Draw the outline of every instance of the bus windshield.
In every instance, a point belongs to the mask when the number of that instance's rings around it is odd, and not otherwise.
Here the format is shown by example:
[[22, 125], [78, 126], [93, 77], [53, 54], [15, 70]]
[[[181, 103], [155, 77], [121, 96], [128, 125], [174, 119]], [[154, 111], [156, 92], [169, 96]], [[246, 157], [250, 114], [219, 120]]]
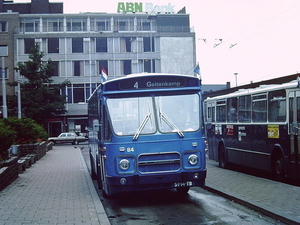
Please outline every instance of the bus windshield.
[[[114, 133], [119, 136], [125, 136], [132, 135], [134, 140], [138, 139], [139, 135], [148, 134], [152, 134], [158, 131], [162, 133], [169, 133], [173, 132], [178, 134], [180, 137], [184, 137], [184, 132], [189, 132], [198, 130], [200, 126], [200, 117], [199, 113], [200, 107], [200, 100], [198, 94], [191, 94], [189, 95], [156, 96], [154, 98], [150, 97], [117, 98], [111, 98], [107, 99], [107, 105]], [[155, 118], [157, 119], [157, 123], [155, 123]]]
[[181, 138], [183, 136], [182, 132], [194, 131], [198, 130], [200, 126], [199, 117], [199, 111], [200, 107], [199, 102], [199, 96], [196, 94], [189, 95], [185, 95], [163, 96], [159, 96], [155, 97], [155, 101], [157, 110], [157, 117], [159, 118], [158, 122], [159, 130], [163, 133], [173, 132], [177, 132]]
[[137, 131], [140, 131], [139, 134], [150, 134], [155, 133], [156, 129], [154, 122], [153, 102], [151, 97], [135, 97], [133, 98], [111, 98], [107, 99], [107, 104], [113, 129], [116, 135], [121, 136], [135, 135]]

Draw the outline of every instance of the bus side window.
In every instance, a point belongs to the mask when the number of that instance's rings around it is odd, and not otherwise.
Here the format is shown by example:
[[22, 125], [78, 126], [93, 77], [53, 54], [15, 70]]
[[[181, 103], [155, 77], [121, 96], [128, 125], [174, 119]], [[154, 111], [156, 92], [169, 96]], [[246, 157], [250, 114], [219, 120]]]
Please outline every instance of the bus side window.
[[231, 98], [227, 99], [227, 121], [230, 122], [237, 122], [237, 98]]
[[258, 94], [253, 96], [252, 113], [252, 118], [253, 122], [266, 122], [267, 120], [267, 103], [266, 94]]
[[284, 90], [277, 90], [279, 91], [274, 91], [269, 93], [268, 98], [268, 120], [271, 122], [284, 122], [286, 119], [286, 95]]
[[238, 110], [239, 121], [242, 122], [251, 122], [251, 103], [252, 105], [251, 96], [249, 95], [245, 96], [241, 96], [239, 97]]
[[226, 100], [220, 100], [217, 102], [216, 113], [216, 121], [219, 122], [226, 122]]

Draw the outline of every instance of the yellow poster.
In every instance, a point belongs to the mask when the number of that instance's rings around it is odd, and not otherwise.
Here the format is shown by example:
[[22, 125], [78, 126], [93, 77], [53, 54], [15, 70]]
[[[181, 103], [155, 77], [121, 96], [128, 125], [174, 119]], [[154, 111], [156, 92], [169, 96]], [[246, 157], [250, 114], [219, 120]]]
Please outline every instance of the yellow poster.
[[268, 138], [279, 138], [279, 125], [268, 125]]

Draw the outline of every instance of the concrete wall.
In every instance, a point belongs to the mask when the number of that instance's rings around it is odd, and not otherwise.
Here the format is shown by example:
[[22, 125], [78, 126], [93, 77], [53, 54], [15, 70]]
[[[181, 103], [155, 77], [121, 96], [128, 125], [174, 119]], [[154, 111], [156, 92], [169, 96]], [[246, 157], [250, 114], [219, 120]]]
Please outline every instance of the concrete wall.
[[161, 59], [161, 72], [166, 73], [174, 73], [175, 70], [179, 74], [185, 74], [194, 75], [193, 71], [195, 66], [194, 47], [194, 37], [160, 37]]

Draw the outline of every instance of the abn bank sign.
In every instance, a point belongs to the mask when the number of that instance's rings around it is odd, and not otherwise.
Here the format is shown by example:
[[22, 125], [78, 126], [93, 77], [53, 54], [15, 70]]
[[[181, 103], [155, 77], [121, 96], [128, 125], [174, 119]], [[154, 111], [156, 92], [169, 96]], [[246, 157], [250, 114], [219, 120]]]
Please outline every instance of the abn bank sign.
[[134, 13], [139, 12], [156, 13], [160, 12], [161, 13], [174, 13], [174, 5], [173, 7], [171, 3], [168, 3], [168, 5], [161, 5], [159, 6], [152, 3], [146, 3], [128, 2], [119, 2], [118, 4], [117, 11], [118, 13], [123, 12], [132, 12]]

